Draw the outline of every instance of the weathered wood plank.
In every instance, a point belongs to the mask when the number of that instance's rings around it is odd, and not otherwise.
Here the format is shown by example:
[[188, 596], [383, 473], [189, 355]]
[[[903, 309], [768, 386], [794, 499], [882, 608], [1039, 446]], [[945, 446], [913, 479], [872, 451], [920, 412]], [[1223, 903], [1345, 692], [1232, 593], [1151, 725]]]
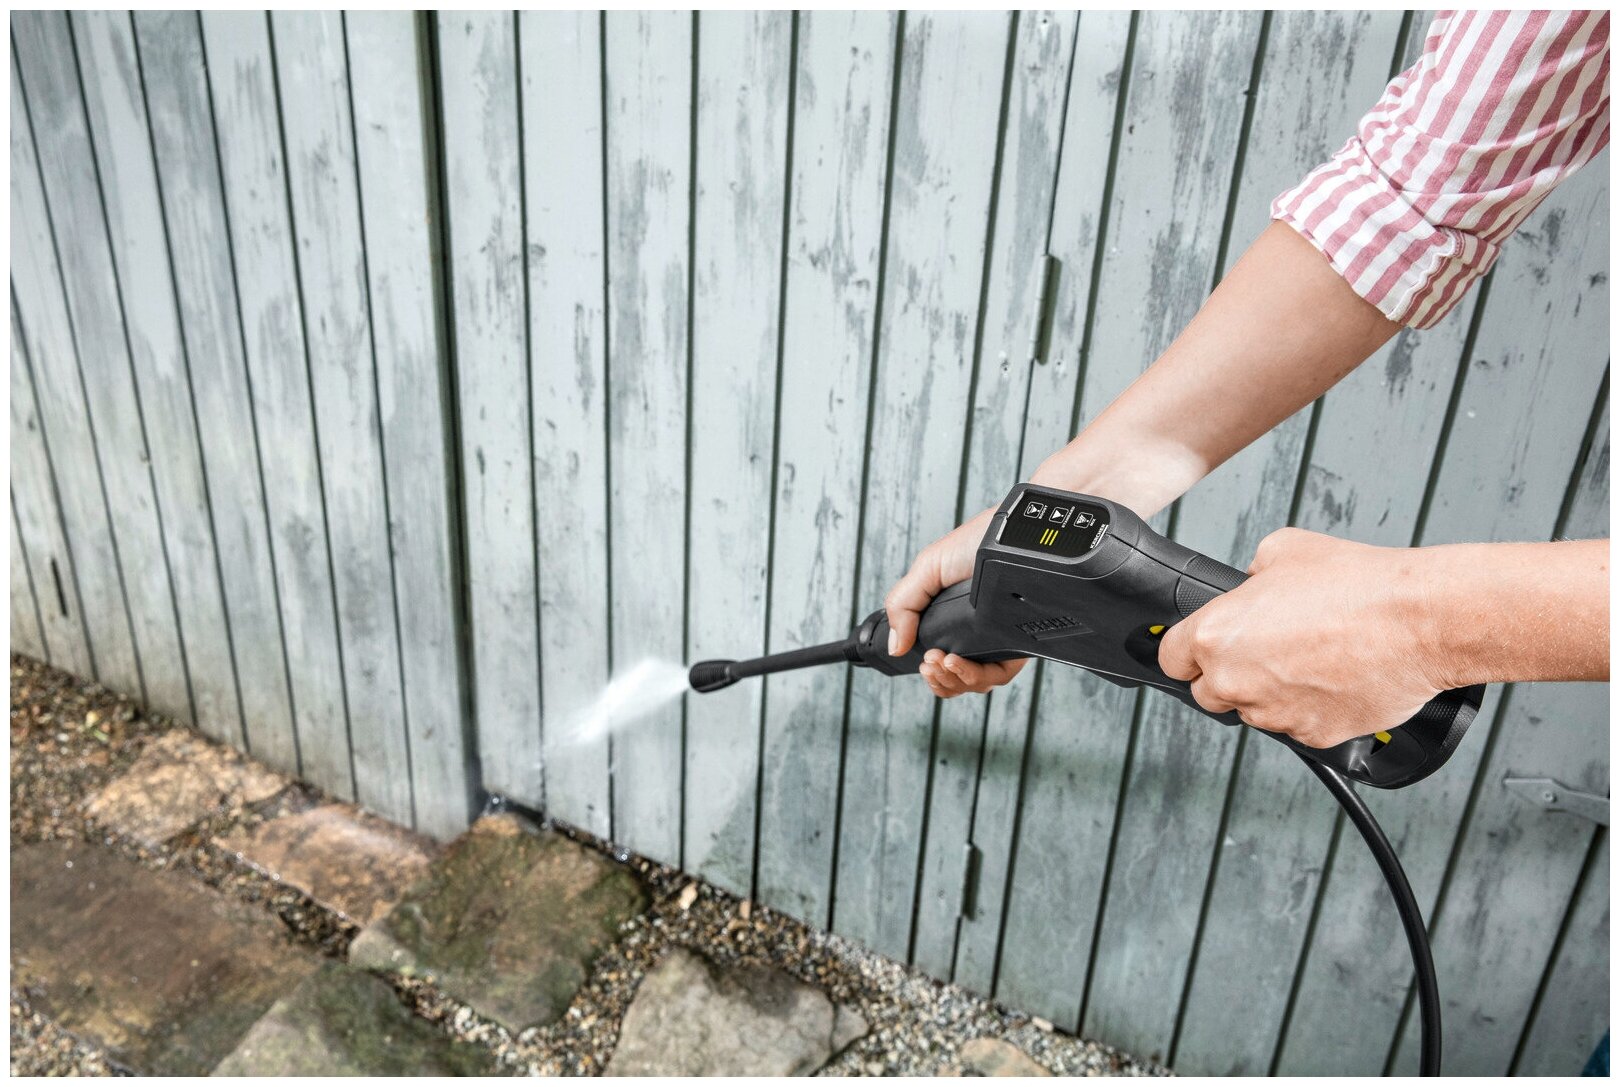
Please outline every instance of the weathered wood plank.
[[[1520, 1059], [1511, 1071], [1515, 1075], [1576, 1075], [1609, 1026], [1610, 903], [1609, 838], [1607, 829], [1588, 831], [1600, 835], [1595, 854], [1574, 890], [1575, 899], [1561, 947], [1547, 966], [1548, 978], [1533, 1020], [1526, 1025]], [[1588, 456], [1563, 535], [1571, 538], [1603, 536], [1609, 523], [1609, 406], [1606, 400], [1595, 430], [1596, 449]], [[1567, 707], [1519, 707], [1525, 715], [1536, 711], [1568, 737], [1559, 746], [1579, 740], [1590, 742], [1591, 730], [1605, 727], [1606, 689], [1583, 685], [1571, 690], [1584, 693], [1585, 715], [1570, 715]], [[1551, 903], [1545, 885], [1536, 885], [1538, 873], [1513, 866], [1513, 883], [1522, 885], [1519, 896], [1544, 908]], [[1611, 769], [1605, 757], [1595, 791], [1608, 791]], [[1524, 757], [1528, 763], [1533, 757], [1536, 777], [1546, 773], [1538, 751]], [[1528, 846], [1515, 839], [1510, 848], [1517, 855]], [[1487, 774], [1484, 787], [1490, 791], [1494, 780]], [[1537, 886], [1533, 893], [1524, 893], [1523, 886]], [[1544, 814], [1543, 819], [1556, 820], [1562, 817]], [[1548, 694], [1559, 695], [1558, 688], [1548, 688]], [[1455, 901], [1456, 886], [1447, 894]]]
[[[998, 501], [1020, 476], [1020, 450], [1027, 395], [1035, 363], [1030, 350], [1041, 276], [1038, 261], [1047, 246], [1077, 15], [1073, 12], [1031, 12], [1020, 16], [1015, 39], [993, 225], [994, 232], [980, 341], [961, 512], [965, 518]], [[1027, 722], [1027, 679], [1019, 690], [953, 699], [941, 704], [911, 961], [936, 976], [949, 977], [952, 969], [980, 767], [980, 747], [991, 708], [1012, 700], [1015, 716]], [[992, 889], [1001, 885], [1007, 851], [1000, 849], [985, 874]]]
[[153, 709], [182, 721], [192, 718], [191, 705], [142, 416], [132, 377], [117, 279], [108, 242], [96, 166], [77, 76], [77, 63], [65, 12], [18, 12], [13, 19], [14, 42], [60, 268], [65, 299], [105, 490], [107, 507], [140, 667], [141, 686], [129, 691]]
[[[90, 130], [96, 153], [113, 260], [117, 268], [131, 359], [149, 446], [177, 613], [197, 725], [211, 735], [237, 737], [241, 718], [226, 607], [191, 389], [190, 371], [183, 344], [157, 175], [136, 56], [133, 25], [126, 13], [82, 12], [72, 15]], [[245, 721], [248, 745], [256, 756], [283, 769], [297, 769], [297, 755], [290, 718]]]
[[610, 835], [610, 737], [581, 735], [582, 715], [609, 679], [609, 635], [606, 428], [605, 250], [604, 246], [601, 13], [523, 13], [519, 23], [530, 305], [529, 339], [533, 382], [535, 502], [539, 515], [540, 666], [546, 725], [544, 732], [544, 793], [549, 814], [605, 838]]
[[[1499, 1075], [1507, 1072], [1553, 948], [1563, 911], [1556, 907], [1574, 897], [1594, 827], [1581, 817], [1545, 812], [1501, 784], [1505, 777], [1550, 777], [1580, 791], [1606, 795], [1610, 782], [1609, 749], [1595, 740], [1609, 734], [1609, 689], [1605, 683], [1531, 683], [1516, 685], [1508, 695], [1493, 748], [1482, 769], [1478, 797], [1462, 836], [1461, 850], [1449, 876], [1441, 906], [1429, 921], [1437, 960], [1446, 964], [1447, 986], [1443, 993], [1449, 1073]], [[1592, 447], [1577, 476], [1571, 514], [1558, 529], [1559, 538], [1604, 539], [1609, 527], [1609, 420], [1605, 403]], [[1608, 316], [1608, 291], [1599, 289], [1586, 296], [1584, 308], [1592, 310], [1589, 339], [1559, 363], [1570, 368], [1602, 354]], [[1398, 1047], [1395, 1068], [1415, 1070], [1419, 1039], [1417, 1025], [1409, 1019]], [[1593, 220], [1582, 220], [1582, 228], [1606, 232], [1606, 199]], [[1593, 245], [1606, 265], [1606, 245]]]
[[[11, 303], [11, 360], [9, 380], [10, 476], [13, 515], [20, 551], [27, 551], [40, 635], [38, 658], [80, 676], [95, 676], [91, 645], [80, 601], [74, 563], [57, 498], [57, 487], [35, 397], [27, 348], [14, 294]], [[19, 589], [14, 568], [12, 589], [14, 613]], [[20, 268], [14, 255], [13, 270]]]
[[[784, 408], [778, 421], [774, 559], [770, 573], [771, 610], [765, 649], [775, 652], [824, 642], [847, 633], [854, 615], [873, 605], [853, 596], [865, 447], [852, 436], [865, 434], [870, 390], [897, 16], [879, 12], [815, 12], [800, 15], [794, 121], [780, 397]], [[850, 671], [824, 667], [776, 675], [766, 680], [756, 891], [762, 902], [819, 926], [829, 923], [839, 784], [842, 717]]]
[[85, 667], [87, 675], [114, 689], [134, 693], [141, 691], [138, 656], [124, 598], [98, 457], [83, 388], [25, 101], [15, 63], [11, 75], [11, 260], [14, 334], [24, 351], [14, 354], [14, 397], [17, 363], [24, 362], [38, 417], [39, 467], [32, 476], [56, 480], [55, 498], [60, 507], [63, 550], [41, 547], [40, 552], [56, 560], [55, 576], [73, 581], [68, 609], [82, 616], [87, 643], [81, 660], [65, 654], [61, 665]]
[[530, 384], [526, 343], [522, 203], [515, 30], [511, 16], [449, 12], [438, 18], [452, 324], [460, 398], [466, 557], [480, 759], [486, 788], [543, 808], [534, 524]]
[[10, 646], [13, 653], [24, 654], [38, 660], [49, 661], [34, 581], [29, 565], [16, 510], [16, 503], [14, 494], [11, 500], [10, 543]]
[[[958, 509], [965, 427], [971, 403], [974, 358], [1001, 105], [1005, 84], [1011, 19], [1007, 15], [949, 13], [906, 18], [896, 111], [884, 294], [879, 318], [880, 356], [875, 383], [857, 601], [875, 608], [921, 547], [953, 527]], [[936, 701], [920, 679], [896, 680], [861, 670], [852, 678], [844, 769], [842, 825], [834, 918], [836, 929], [896, 958], [907, 956], [921, 846], [930, 736]]]
[[369, 307], [377, 361], [376, 378], [395, 588], [415, 828], [443, 839], [462, 831], [472, 814], [471, 748], [464, 718], [466, 693], [458, 635], [456, 512], [452, 505], [450, 400], [440, 323], [442, 316], [436, 273], [439, 212], [429, 193], [430, 177], [437, 169], [428, 140], [430, 103], [423, 94], [423, 19], [403, 13], [355, 12], [345, 16]]
[[[694, 285], [690, 422], [691, 449], [688, 628], [689, 656], [695, 660], [756, 652], [765, 640], [774, 454], [788, 115], [793, 21], [791, 12], [717, 13], [700, 16], [698, 34], [693, 262]], [[763, 683], [745, 683], [691, 701], [686, 757], [684, 866], [743, 896], [751, 893]]]
[[1574, 1076], [1581, 1072], [1587, 1059], [1610, 1028], [1610, 836], [1602, 830], [1593, 863], [1579, 889], [1559, 956], [1549, 965], [1550, 975], [1536, 1016], [1528, 1026], [1520, 1058], [1512, 1073], [1524, 1076]]
[[[1239, 758], [1225, 831], [1215, 853], [1215, 871], [1197, 959], [1192, 964], [1172, 1060], [1179, 1072], [1218, 1074], [1263, 1074], [1273, 1054], [1337, 808], [1293, 753], [1262, 737], [1250, 735]], [[1394, 12], [1279, 12], [1272, 15], [1251, 127], [1252, 137], [1238, 179], [1227, 268], [1268, 224], [1270, 200], [1335, 151], [1384, 86], [1400, 35], [1401, 16]], [[1176, 531], [1182, 542], [1240, 568], [1246, 567], [1263, 536], [1288, 522], [1313, 408], [1302, 409], [1208, 476], [1181, 501]], [[1420, 427], [1406, 434], [1406, 450], [1425, 441]], [[1236, 998], [1248, 1011], [1236, 1022], [1230, 1013]], [[1380, 426], [1376, 415], [1362, 415], [1362, 426]], [[1429, 448], [1438, 432], [1438, 415], [1428, 433]], [[1361, 477], [1358, 483], [1376, 488], [1379, 477]], [[1289, 133], [1289, 140], [1263, 138], [1269, 133]], [[1441, 361], [1442, 374], [1455, 370]]]
[[[1607, 178], [1594, 170], [1567, 181], [1505, 247], [1494, 274], [1420, 543], [1545, 538], [1553, 531], [1563, 489], [1544, 482], [1565, 475], [1583, 439], [1584, 427], [1570, 420], [1588, 419], [1606, 363], [1607, 238], [1586, 225], [1606, 221]], [[1366, 1044], [1368, 1037], [1392, 1037], [1412, 979], [1408, 957], [1399, 941], [1370, 946], [1364, 935], [1392, 922], [1386, 890], [1365, 850], [1348, 840], [1339, 851], [1318, 909], [1334, 923], [1318, 925], [1299, 986], [1296, 1014], [1280, 1054], [1279, 1072], [1378, 1073], [1386, 1053]], [[1416, 788], [1376, 796], [1375, 811], [1398, 852], [1426, 915], [1432, 913], [1445, 869], [1502, 691], [1492, 687], [1478, 721], [1445, 769]], [[1566, 421], [1558, 426], [1540, 425], [1551, 418]]]
[[[331, 623], [330, 602], [311, 599], [310, 582], [325, 587], [327, 570], [318, 481], [308, 430], [307, 385], [290, 272], [284, 281], [273, 274], [274, 260], [290, 266], [283, 186], [263, 19], [239, 15], [206, 16], [139, 13], [135, 29], [191, 384], [244, 719], [254, 728], [291, 728], [298, 740], [302, 775], [338, 796], [353, 797], [336, 649], [318, 619]], [[329, 693], [317, 680], [330, 676]], [[260, 452], [273, 451], [268, 467]]]
[[[962, 919], [954, 978], [1073, 1029], [1077, 1023], [1129, 729], [1121, 727], [1080, 728], [1076, 722], [1129, 720], [1132, 694], [1075, 669], [1035, 666], [1029, 676], [993, 696], [972, 838], [983, 852], [977, 916]], [[1102, 212], [1132, 24], [1129, 12], [1080, 14], [1049, 244], [1055, 263], [1046, 357], [1031, 372], [1019, 478], [1027, 479], [1041, 462], [1070, 439], [1082, 368], [1082, 354]]]
[[326, 469], [322, 475], [358, 802], [398, 822], [413, 823], [410, 753], [406, 735], [392, 555], [378, 407], [374, 351], [342, 17], [338, 12], [274, 13], [271, 24], [292, 215], [319, 454]]
[[[1198, 310], [1218, 271], [1219, 247], [1260, 26], [1256, 13], [1195, 14], [1144, 13], [1140, 19], [1126, 119], [1114, 184], [1108, 256], [1103, 266], [1081, 407], [1087, 419], [1101, 410], [1162, 351]], [[1140, 719], [1116, 828], [1116, 845], [1082, 1026], [1083, 1032], [1148, 1056], [1166, 1054], [1174, 1031], [1175, 1002], [1184, 982], [1237, 736], [1232, 729], [1217, 728], [1175, 701], [1149, 692], [1141, 696]], [[1123, 717], [1091, 726], [1125, 728]]]
[[[621, 671], [646, 660], [678, 662], [685, 658], [686, 554], [689, 454], [686, 413], [690, 373], [689, 246], [692, 155], [693, 15], [674, 12], [638, 14], [615, 12], [606, 17], [607, 207], [609, 288], [608, 333], [609, 438], [611, 523], [617, 544], [611, 554], [613, 665]], [[614, 838], [659, 861], [678, 863], [682, 846], [684, 709], [675, 705], [650, 714], [614, 739]], [[704, 561], [726, 561], [724, 556], [703, 555]]]

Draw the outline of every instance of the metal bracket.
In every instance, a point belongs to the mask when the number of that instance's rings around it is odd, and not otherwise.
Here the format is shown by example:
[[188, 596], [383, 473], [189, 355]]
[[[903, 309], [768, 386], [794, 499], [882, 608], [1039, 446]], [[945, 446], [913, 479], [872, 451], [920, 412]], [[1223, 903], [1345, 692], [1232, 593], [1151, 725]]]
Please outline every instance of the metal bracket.
[[1609, 826], [1609, 797], [1575, 790], [1552, 778], [1544, 777], [1537, 778], [1505, 776], [1502, 781], [1503, 786], [1546, 811], [1568, 813], [1604, 826]]
[[1037, 259], [1037, 293], [1029, 344], [1030, 359], [1038, 364], [1045, 362], [1047, 332], [1051, 290], [1058, 261], [1050, 253], [1043, 253]]
[[978, 905], [979, 879], [982, 866], [982, 852], [977, 846], [970, 842], [965, 845], [964, 881], [962, 890], [960, 915], [969, 920], [977, 919], [979, 915]]

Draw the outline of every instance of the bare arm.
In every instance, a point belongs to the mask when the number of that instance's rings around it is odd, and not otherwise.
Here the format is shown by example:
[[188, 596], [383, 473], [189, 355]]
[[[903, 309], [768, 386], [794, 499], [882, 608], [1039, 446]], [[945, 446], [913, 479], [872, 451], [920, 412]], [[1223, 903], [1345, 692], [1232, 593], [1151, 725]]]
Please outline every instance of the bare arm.
[[[1226, 459], [1325, 391], [1392, 336], [1399, 328], [1357, 295], [1310, 244], [1284, 224], [1269, 226], [1217, 287], [1193, 321], [1150, 368], [1065, 447], [1047, 459], [1032, 476], [1034, 482], [1111, 498], [1147, 517], [1166, 506]], [[942, 588], [971, 576], [973, 555], [991, 513], [988, 509], [919, 553], [909, 573], [893, 587], [886, 602], [895, 638], [890, 652], [904, 653], [914, 641], [919, 613]], [[941, 696], [988, 688], [1012, 678], [1022, 664], [981, 665], [931, 652], [922, 673]]]
[[1168, 505], [1216, 467], [1330, 388], [1394, 335], [1400, 328], [1356, 294], [1309, 243], [1284, 224], [1272, 223], [1221, 282], [1189, 325], [1159, 359], [1070, 443], [1044, 461], [1032, 481], [1117, 499], [1145, 518]]
[[1190, 681], [1199, 704], [1217, 713], [1236, 709], [1245, 722], [1320, 747], [1403, 724], [1439, 691], [1479, 683], [1524, 680], [1608, 680], [1609, 544], [1606, 540], [1541, 543], [1489, 543], [1410, 548], [1374, 547], [1287, 528], [1264, 540], [1250, 568], [1252, 579], [1170, 628], [1160, 646], [1160, 666], [1172, 677]]

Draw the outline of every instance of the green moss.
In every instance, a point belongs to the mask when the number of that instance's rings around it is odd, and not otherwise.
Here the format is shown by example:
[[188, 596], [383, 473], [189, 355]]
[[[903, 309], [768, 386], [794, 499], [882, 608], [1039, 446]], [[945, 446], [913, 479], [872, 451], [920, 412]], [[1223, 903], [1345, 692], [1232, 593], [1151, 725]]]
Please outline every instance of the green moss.
[[409, 1012], [385, 981], [342, 963], [329, 963], [277, 1005], [215, 1072], [224, 1075], [490, 1075], [497, 1069], [491, 1053], [473, 1044], [456, 1040]]
[[483, 820], [442, 858], [426, 881], [382, 922], [378, 933], [361, 936], [352, 954], [355, 962], [382, 969], [412, 968], [431, 977], [448, 992], [515, 1031], [558, 1019], [585, 980], [593, 961], [614, 941], [621, 925], [648, 906], [646, 893], [632, 873], [560, 835], [532, 832], [513, 818]]

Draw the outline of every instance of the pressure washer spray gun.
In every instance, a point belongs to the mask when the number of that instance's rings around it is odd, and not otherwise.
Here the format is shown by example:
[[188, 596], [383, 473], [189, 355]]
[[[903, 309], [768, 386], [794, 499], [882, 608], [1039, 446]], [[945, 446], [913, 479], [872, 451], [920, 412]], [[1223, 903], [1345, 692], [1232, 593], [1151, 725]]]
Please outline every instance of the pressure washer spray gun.
[[[885, 611], [874, 612], [844, 640], [745, 660], [708, 660], [691, 666], [692, 689], [709, 693], [750, 677], [841, 661], [894, 676], [918, 673], [926, 649], [935, 647], [981, 663], [1033, 656], [1080, 667], [1122, 687], [1155, 686], [1222, 724], [1241, 725], [1236, 713], [1215, 714], [1197, 705], [1187, 682], [1170, 678], [1158, 666], [1158, 647], [1164, 631], [1218, 596], [1243, 584], [1247, 575], [1161, 536], [1131, 511], [1106, 499], [1020, 484], [1001, 503], [978, 548], [973, 579], [943, 590], [923, 613], [915, 646], [901, 657], [886, 653], [889, 629]], [[1347, 779], [1382, 788], [1400, 788], [1421, 780], [1445, 764], [1476, 716], [1485, 688], [1476, 686], [1440, 693], [1400, 728], [1355, 738], [1328, 749], [1312, 749], [1280, 733], [1266, 733], [1297, 752], [1337, 798], [1370, 846], [1395, 896], [1417, 967], [1423, 1030], [1422, 1071], [1439, 1073], [1439, 1000], [1422, 916], [1390, 845]]]

